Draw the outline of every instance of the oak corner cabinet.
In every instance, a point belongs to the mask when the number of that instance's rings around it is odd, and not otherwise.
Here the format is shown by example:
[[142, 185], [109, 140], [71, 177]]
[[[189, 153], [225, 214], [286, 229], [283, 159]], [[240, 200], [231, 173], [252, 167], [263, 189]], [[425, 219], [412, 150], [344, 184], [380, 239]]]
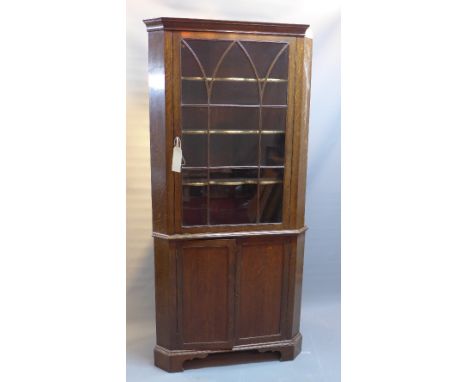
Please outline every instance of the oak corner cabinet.
[[[228, 353], [228, 357], [274, 352], [283, 360], [293, 360], [301, 351], [301, 335], [299, 331], [305, 226], [304, 222], [311, 59], [312, 41], [304, 36], [308, 25], [170, 18], [145, 19], [149, 40], [149, 68], [151, 172], [156, 302], [156, 346], [154, 350], [155, 365], [167, 371], [182, 371], [185, 361]], [[174, 145], [181, 146], [183, 161], [173, 169]]]

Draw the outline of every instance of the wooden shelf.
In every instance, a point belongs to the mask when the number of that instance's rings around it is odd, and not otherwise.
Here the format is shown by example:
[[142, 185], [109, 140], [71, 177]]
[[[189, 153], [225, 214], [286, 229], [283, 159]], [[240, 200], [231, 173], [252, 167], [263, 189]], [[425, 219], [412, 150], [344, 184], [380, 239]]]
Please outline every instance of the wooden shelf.
[[209, 130], [211, 131], [205, 130], [183, 130], [182, 133], [185, 134], [189, 135], [210, 134], [260, 134], [258, 133], [265, 134], [285, 134], [285, 131], [277, 130]]
[[232, 77], [182, 77], [181, 76], [182, 80], [193, 81], [212, 81], [235, 82], [272, 82], [281, 83], [288, 82], [288, 80], [286, 79], [274, 78], [258, 78], [260, 79], [254, 78]]
[[182, 107], [235, 107], [256, 108], [286, 108], [289, 106], [285, 105], [273, 105], [261, 104], [263, 105], [257, 104], [181, 104]]
[[221, 179], [219, 180], [215, 180], [195, 182], [183, 182], [182, 185], [185, 186], [200, 186], [215, 185], [232, 186], [252, 184], [268, 185], [271, 184], [280, 184], [284, 181], [277, 179], [261, 179], [258, 183], [257, 179]]
[[234, 169], [258, 169], [260, 166], [260, 169], [284, 169], [284, 165], [264, 165], [256, 166], [258, 165], [254, 165], [252, 166], [209, 166], [211, 167], [203, 166], [182, 166], [183, 171], [184, 170], [209, 170], [207, 169], [213, 170]]

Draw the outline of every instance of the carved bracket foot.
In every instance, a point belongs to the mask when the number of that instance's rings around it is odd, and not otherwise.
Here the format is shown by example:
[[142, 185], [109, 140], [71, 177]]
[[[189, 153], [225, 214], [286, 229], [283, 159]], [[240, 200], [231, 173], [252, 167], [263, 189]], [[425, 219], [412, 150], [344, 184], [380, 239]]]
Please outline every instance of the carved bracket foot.
[[169, 350], [157, 345], [154, 349], [154, 362], [157, 367], [169, 372], [179, 372], [184, 371], [184, 362], [195, 359], [201, 359], [205, 358], [211, 354], [222, 353], [233, 353], [252, 350], [255, 350], [262, 353], [265, 352], [279, 352], [281, 356], [280, 361], [287, 361], [295, 359], [297, 355], [301, 352], [302, 341], [302, 337], [299, 332], [293, 339], [261, 344], [255, 344], [235, 346], [230, 350]]
[[180, 372], [184, 371], [183, 364], [187, 361], [198, 358], [204, 358], [208, 356], [210, 352], [204, 351], [171, 351], [166, 349], [159, 346], [154, 347], [154, 365], [166, 371], [171, 372]]
[[301, 351], [302, 343], [302, 337], [299, 332], [292, 340], [288, 341], [284, 341], [276, 345], [272, 344], [263, 348], [263, 347], [258, 349], [259, 352], [268, 352], [266, 351], [278, 352], [281, 354], [280, 361], [287, 361], [294, 360]]

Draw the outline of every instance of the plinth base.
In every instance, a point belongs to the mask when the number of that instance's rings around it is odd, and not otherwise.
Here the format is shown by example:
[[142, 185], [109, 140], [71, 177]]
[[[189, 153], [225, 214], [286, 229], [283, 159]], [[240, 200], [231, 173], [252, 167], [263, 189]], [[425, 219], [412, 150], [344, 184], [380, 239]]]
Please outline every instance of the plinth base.
[[169, 372], [180, 372], [184, 370], [184, 362], [195, 359], [202, 359], [207, 357], [211, 354], [228, 353], [235, 357], [236, 353], [255, 350], [261, 353], [266, 352], [276, 352], [280, 353], [280, 361], [287, 361], [295, 359], [301, 350], [302, 341], [302, 337], [299, 332], [293, 339], [264, 343], [234, 346], [232, 349], [220, 350], [169, 350], [163, 347], [157, 345], [154, 349], [154, 362], [157, 367]]

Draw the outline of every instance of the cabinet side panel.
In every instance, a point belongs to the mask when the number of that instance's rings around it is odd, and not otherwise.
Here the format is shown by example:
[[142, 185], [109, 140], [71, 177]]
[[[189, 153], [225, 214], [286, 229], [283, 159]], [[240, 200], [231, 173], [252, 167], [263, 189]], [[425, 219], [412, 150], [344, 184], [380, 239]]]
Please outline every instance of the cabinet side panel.
[[300, 227], [304, 226], [305, 202], [307, 167], [308, 136], [309, 116], [310, 95], [311, 77], [312, 42], [313, 40], [304, 37], [303, 41], [304, 45], [303, 62], [302, 68], [303, 76], [302, 85], [303, 83], [301, 102], [302, 100], [301, 115], [300, 154], [298, 174], [297, 206], [296, 227]]
[[157, 31], [148, 33], [149, 43], [148, 57], [149, 63], [149, 79], [150, 133], [151, 165], [152, 200], [153, 222], [153, 231], [167, 233], [170, 225], [170, 206], [172, 191], [170, 183], [168, 168], [169, 154], [168, 140], [173, 138], [170, 135], [171, 127], [171, 115], [170, 106], [172, 90], [166, 83], [171, 83], [169, 77], [171, 74], [171, 64], [172, 54], [170, 50], [171, 40], [171, 34], [163, 31]]
[[293, 281], [292, 286], [292, 292], [291, 301], [293, 301], [292, 314], [292, 336], [296, 335], [299, 331], [300, 327], [301, 301], [302, 295], [303, 267], [304, 257], [304, 248], [305, 234], [302, 234], [297, 237], [295, 252], [294, 256], [294, 266], [291, 270], [292, 278]]
[[291, 193], [291, 221], [292, 227], [300, 228], [304, 226], [305, 197], [307, 170], [308, 128], [309, 118], [310, 89], [311, 71], [312, 44], [312, 40], [307, 38], [298, 38], [296, 46], [296, 76], [294, 124], [293, 151], [293, 157]]
[[158, 346], [159, 345], [169, 349], [174, 348], [175, 338], [176, 297], [175, 257], [175, 251], [167, 240], [159, 239], [154, 239], [155, 278], [156, 294], [155, 292], [156, 304], [156, 333]]

